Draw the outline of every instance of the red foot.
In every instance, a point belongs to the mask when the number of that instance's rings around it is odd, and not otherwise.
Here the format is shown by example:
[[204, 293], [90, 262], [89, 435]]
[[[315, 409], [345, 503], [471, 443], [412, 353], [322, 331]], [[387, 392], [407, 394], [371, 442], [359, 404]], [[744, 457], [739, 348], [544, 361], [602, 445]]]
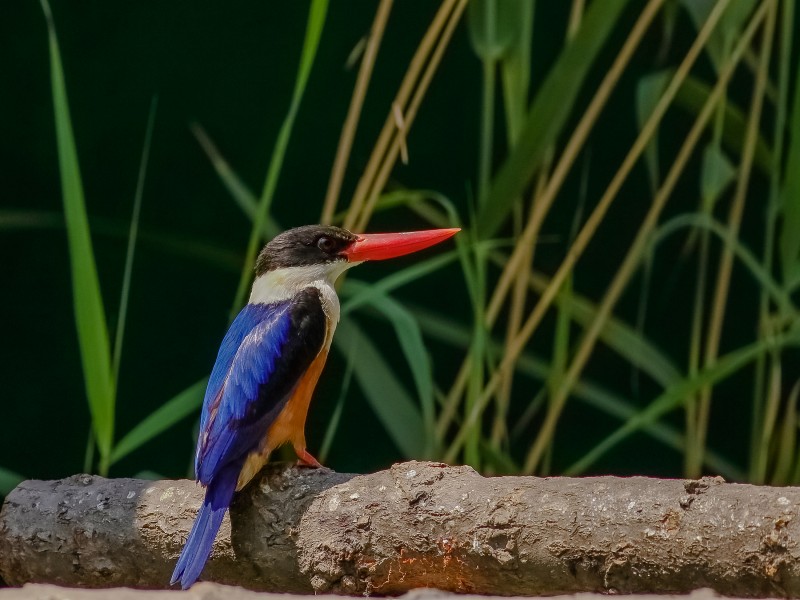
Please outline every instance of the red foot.
[[310, 454], [307, 450], [304, 449], [299, 451], [295, 450], [298, 456], [298, 466], [302, 466], [314, 468], [322, 468], [323, 466], [317, 459]]

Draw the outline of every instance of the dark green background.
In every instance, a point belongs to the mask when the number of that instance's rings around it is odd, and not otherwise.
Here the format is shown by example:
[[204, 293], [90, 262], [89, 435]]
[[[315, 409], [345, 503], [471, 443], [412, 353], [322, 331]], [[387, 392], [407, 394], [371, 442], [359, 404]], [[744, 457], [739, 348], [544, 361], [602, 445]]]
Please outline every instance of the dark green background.
[[[114, 331], [127, 233], [149, 105], [157, 93], [158, 108], [146, 184], [119, 387], [117, 439], [167, 399], [209, 372], [226, 323], [251, 225], [226, 192], [188, 127], [198, 122], [249, 187], [259, 194], [274, 141], [288, 105], [306, 24], [307, 2], [115, 2], [55, 0], [52, 6], [62, 54], [71, 111], [106, 310]], [[0, 20], [0, 118], [3, 124], [0, 148], [0, 210], [36, 211], [35, 226], [0, 230], [2, 298], [2, 434], [0, 438], [0, 465], [34, 478], [60, 477], [81, 470], [89, 425], [73, 319], [66, 237], [58, 218], [61, 207], [45, 23], [38, 2], [12, 0]], [[272, 214], [284, 227], [316, 222], [357, 70], [344, 68], [348, 55], [373, 22], [375, 2], [333, 0], [278, 186]], [[411, 163], [395, 169], [392, 185], [439, 190], [454, 201], [466, 222], [475, 181], [482, 73], [462, 22], [436, 76], [408, 141]], [[654, 25], [607, 107], [544, 229], [550, 238], [537, 254], [537, 267], [552, 274], [563, 257], [585, 174], [588, 208], [597, 200], [635, 135], [634, 94], [639, 78], [682, 57], [695, 34], [686, 17], [680, 16], [674, 41], [663, 56], [660, 25]], [[379, 56], [348, 171], [340, 209], [345, 207], [408, 63], [438, 4], [406, 0], [395, 4]], [[596, 299], [603, 293], [651, 199], [645, 169], [639, 166], [627, 184], [575, 279], [577, 291]], [[678, 306], [685, 315], [691, 304], [692, 269], [675, 267], [681, 240], [668, 243], [656, 259], [659, 276], [652, 283], [647, 332], [676, 359], [685, 351], [689, 324], [669, 321]], [[373, 470], [401, 457], [356, 389], [352, 389], [328, 464], [338, 470]], [[114, 467], [111, 475], [129, 475], [148, 468], [169, 476], [185, 475], [192, 452], [192, 419], [188, 419]], [[710, 444], [742, 463], [747, 452], [740, 440], [749, 433], [748, 379], [732, 379], [717, 398]], [[643, 436], [635, 436], [597, 466], [597, 471], [680, 474], [681, 457]], [[559, 433], [555, 468], [570, 463], [614, 426], [616, 422], [579, 404], [569, 404]], [[569, 2], [538, 2], [535, 24], [532, 83], [534, 91], [562, 46]], [[400, 298], [427, 305], [469, 323], [471, 310], [457, 267], [442, 277], [429, 278], [397, 293]], [[601, 348], [586, 373], [643, 404], [658, 390], [646, 380], [635, 383], [629, 365]], [[342, 360], [334, 356], [324, 376], [308, 424], [309, 451], [317, 450], [341, 382]], [[729, 318], [746, 324], [739, 340], [729, 332], [725, 345], [752, 340], [754, 287], [742, 286], [737, 272]], [[637, 14], [626, 14], [583, 89], [594, 90]], [[436, 382], [447, 389], [461, 358], [459, 352], [431, 343]], [[688, 115], [672, 110], [660, 139], [664, 154], [672, 155], [690, 123]], [[376, 231], [427, 226], [407, 211], [375, 216], [370, 228]], [[158, 240], [192, 241], [209, 247], [220, 260], [214, 262], [173, 252]], [[692, 208], [697, 199], [697, 179], [685, 177], [666, 213]], [[414, 260], [361, 267], [354, 276], [374, 280]], [[634, 322], [638, 280], [620, 304], [619, 313]], [[745, 222], [752, 225], [757, 248], [764, 208], [752, 202]], [[518, 412], [541, 384], [522, 380], [516, 387]], [[733, 84], [731, 96], [749, 102], [750, 78]], [[364, 325], [393, 340], [387, 325], [366, 316]], [[545, 325], [533, 346], [546, 356], [550, 348]], [[703, 58], [696, 72], [711, 78], [710, 64]], [[572, 121], [591, 96], [585, 90]], [[765, 181], [755, 180], [755, 191], [765, 189]], [[400, 359], [387, 343], [388, 356]]]

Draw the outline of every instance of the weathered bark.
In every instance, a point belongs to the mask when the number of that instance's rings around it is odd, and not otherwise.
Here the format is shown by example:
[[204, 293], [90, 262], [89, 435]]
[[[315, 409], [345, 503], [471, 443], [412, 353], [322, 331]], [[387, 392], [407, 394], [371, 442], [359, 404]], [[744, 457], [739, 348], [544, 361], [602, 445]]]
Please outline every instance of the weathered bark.
[[[671, 593], [707, 587], [732, 596], [800, 596], [799, 488], [775, 488], [730, 484], [711, 478], [695, 481], [603, 477], [587, 478], [482, 477], [469, 468], [411, 461], [374, 474], [356, 476], [321, 470], [269, 467], [238, 497], [219, 535], [203, 578], [255, 589], [276, 591], [395, 594], [426, 585], [454, 591], [506, 595], [560, 594], [583, 591]], [[190, 481], [107, 480], [98, 477], [78, 476], [57, 482], [25, 481], [8, 497], [0, 515], [0, 574], [8, 583], [47, 582], [90, 587], [114, 586], [165, 587], [201, 499], [202, 489]]]

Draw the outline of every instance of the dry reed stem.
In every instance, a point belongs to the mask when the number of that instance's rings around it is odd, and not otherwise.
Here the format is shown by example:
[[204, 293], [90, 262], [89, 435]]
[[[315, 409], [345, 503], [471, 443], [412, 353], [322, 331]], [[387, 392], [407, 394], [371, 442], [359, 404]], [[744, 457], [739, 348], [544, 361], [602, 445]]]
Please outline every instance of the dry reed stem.
[[[669, 172], [657, 194], [621, 266], [615, 275], [603, 300], [598, 307], [595, 319], [585, 333], [559, 390], [551, 400], [551, 409], [546, 416], [540, 432], [529, 453], [524, 466], [525, 473], [536, 468], [553, 434], [561, 410], [574, 383], [578, 378], [590, 355], [600, 333], [628, 282], [637, 268], [643, 251], [663, 209], [695, 147], [733, 71], [733, 66], [737, 64], [762, 18], [768, 4], [764, 4], [753, 19], [746, 34], [742, 37], [725, 72], [720, 74], [718, 82], [685, 140]], [[719, 19], [727, 3], [721, 2], [716, 5], [698, 36], [698, 41], [703, 34], [708, 37]]]
[[[717, 359], [724, 320], [733, 262], [733, 240], [738, 236], [755, 153], [768, 74], [771, 45], [774, 38], [775, 4], [773, 0], [769, 4], [769, 17], [766, 21], [759, 66], [756, 72], [756, 84], [753, 96], [735, 194], [730, 210], [728, 221], [731, 238], [725, 242], [720, 260], [712, 311], [709, 318], [706, 349], [703, 362], [707, 368], [713, 366]], [[712, 392], [710, 387], [704, 387], [700, 393], [697, 418], [696, 439], [697, 454], [693, 468], [699, 474], [707, 432]]]
[[[730, 0], [721, 0], [715, 7], [663, 94], [600, 200], [569, 249], [565, 258], [552, 280], [550, 288], [544, 293], [528, 318], [514, 344], [508, 347], [506, 355], [488, 384], [481, 399], [466, 421], [477, 419], [485, 404], [485, 400], [494, 392], [503, 371], [511, 369], [531, 336], [577, 261], [585, 249], [627, 176], [644, 150], [682, 82], [701, 51], [711, 31]], [[644, 18], [644, 12], [630, 34], [641, 37], [646, 27], [638, 27]], [[446, 457], [455, 452], [463, 441], [458, 435]], [[557, 176], [554, 171], [553, 180]]]
[[398, 128], [398, 120], [396, 112], [399, 105], [394, 102], [390, 110], [390, 117], [395, 127], [391, 145], [377, 174], [368, 195], [357, 225], [357, 230], [363, 230], [366, 226], [377, 202], [379, 196], [397, 160], [398, 155], [405, 144], [406, 135], [413, 123], [422, 101], [455, 29], [467, 4], [467, 0], [457, 0], [457, 4], [452, 12], [436, 45], [405, 112], [399, 120], [404, 128], [401, 132]]
[[[434, 44], [438, 38], [458, 0], [444, 0], [414, 54], [393, 103], [404, 108], [416, 84], [420, 72], [427, 61]], [[395, 131], [395, 121], [391, 107], [373, 150], [366, 168], [360, 179], [344, 220], [344, 227], [350, 229], [355, 225], [370, 191], [376, 174], [383, 161], [389, 144]]]
[[373, 22], [364, 54], [360, 66], [353, 94], [342, 130], [325, 198], [321, 220], [322, 224], [330, 224], [336, 207], [361, 112], [375, 62], [392, 6], [394, 0], [381, 0]]
[[[526, 254], [525, 249], [533, 243], [543, 221], [564, 181], [615, 86], [650, 24], [657, 14], [664, 0], [651, 0], [642, 12], [571, 136], [546, 186], [534, 208], [525, 229], [500, 276], [487, 308], [486, 321], [488, 327], [493, 326], [520, 265]], [[468, 356], [461, 368], [452, 388], [442, 414], [449, 413], [451, 417], [446, 419], [441, 418], [437, 428], [440, 432], [446, 430], [455, 408], [451, 409], [451, 405], [457, 405], [458, 399], [462, 396], [469, 365]]]
[[[521, 250], [524, 257], [517, 269], [509, 303], [509, 311], [505, 340], [506, 346], [516, 337], [523, 323], [525, 304], [528, 292], [528, 276], [533, 264], [536, 246], [532, 240], [529, 246]], [[497, 396], [497, 416], [494, 422], [492, 433], [492, 443], [496, 445], [500, 443], [503, 435], [507, 430], [505, 419], [510, 400], [514, 376], [513, 371], [509, 371], [507, 376], [501, 384]], [[544, 168], [540, 174], [532, 201], [532, 211], [536, 205], [538, 198], [546, 186], [548, 169]], [[536, 220], [530, 219], [531, 224]]]

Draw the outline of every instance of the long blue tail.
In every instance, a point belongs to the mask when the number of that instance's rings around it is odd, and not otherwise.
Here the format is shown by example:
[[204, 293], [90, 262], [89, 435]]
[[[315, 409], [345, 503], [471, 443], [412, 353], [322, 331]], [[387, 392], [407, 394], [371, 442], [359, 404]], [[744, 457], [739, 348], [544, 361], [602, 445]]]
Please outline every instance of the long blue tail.
[[171, 586], [180, 580], [182, 589], [188, 589], [199, 577], [211, 552], [214, 540], [219, 529], [225, 513], [231, 502], [236, 486], [240, 469], [232, 466], [225, 469], [215, 476], [207, 488], [204, 500], [185, 545], [178, 560], [170, 582]]

